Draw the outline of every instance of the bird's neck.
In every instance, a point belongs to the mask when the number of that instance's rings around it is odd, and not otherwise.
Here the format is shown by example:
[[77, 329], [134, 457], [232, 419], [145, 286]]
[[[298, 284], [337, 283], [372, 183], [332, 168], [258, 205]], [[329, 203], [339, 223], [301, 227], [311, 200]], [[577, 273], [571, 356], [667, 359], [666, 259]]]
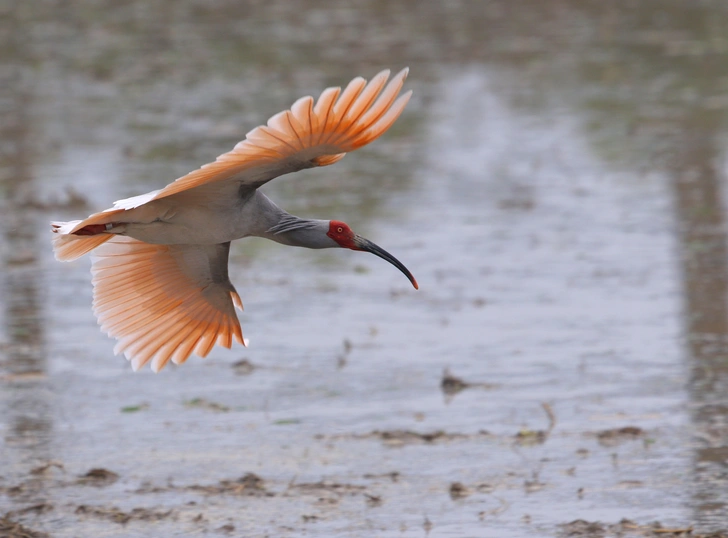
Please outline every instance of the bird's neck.
[[289, 246], [297, 246], [315, 249], [339, 247], [339, 245], [326, 235], [329, 229], [329, 220], [307, 219], [298, 217], [290, 214], [277, 206], [261, 193], [257, 193], [264, 198], [258, 201], [259, 215], [262, 226], [259, 232], [254, 234]]
[[284, 219], [269, 229], [266, 235], [267, 238], [280, 243], [291, 246], [297, 246], [316, 249], [337, 247], [338, 245], [326, 235], [329, 227], [329, 221], [300, 218], [286, 213]]

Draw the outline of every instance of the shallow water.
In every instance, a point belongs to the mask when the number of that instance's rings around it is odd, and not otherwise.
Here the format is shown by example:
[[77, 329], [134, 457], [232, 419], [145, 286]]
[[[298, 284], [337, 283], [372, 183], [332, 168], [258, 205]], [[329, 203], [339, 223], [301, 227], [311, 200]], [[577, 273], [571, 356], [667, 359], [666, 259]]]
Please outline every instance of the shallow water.
[[[560, 536], [578, 519], [601, 523], [582, 536], [607, 536], [624, 517], [638, 526], [693, 527], [695, 532], [728, 531], [726, 364], [727, 282], [724, 200], [727, 36], [724, 3], [646, 2], [612, 8], [600, 2], [342, 2], [228, 2], [97, 2], [4, 2], [0, 7], [11, 24], [2, 33], [0, 162], [2, 282], [0, 292], [0, 515], [53, 536], [179, 536], [212, 533], [240, 536]], [[372, 255], [293, 249], [255, 239], [233, 245], [230, 274], [247, 308], [241, 319], [250, 348], [222, 349], [156, 375], [147, 370], [134, 374], [92, 318], [89, 259], [59, 265], [51, 255], [47, 222], [82, 217], [118, 199], [152, 190], [226, 151], [251, 128], [307, 93], [408, 64], [414, 95], [403, 117], [382, 139], [333, 166], [275, 180], [264, 188], [285, 209], [304, 217], [339, 218], [404, 261], [421, 283], [417, 292], [398, 271]], [[446, 372], [472, 385], [449, 395], [440, 386]], [[91, 468], [113, 471], [82, 478]]]

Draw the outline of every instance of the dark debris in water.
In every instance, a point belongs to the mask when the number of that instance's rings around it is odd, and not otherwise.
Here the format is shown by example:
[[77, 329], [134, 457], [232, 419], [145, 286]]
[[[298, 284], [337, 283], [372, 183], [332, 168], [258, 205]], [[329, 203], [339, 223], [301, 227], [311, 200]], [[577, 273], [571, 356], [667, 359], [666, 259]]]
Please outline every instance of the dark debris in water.
[[613, 446], [625, 441], [637, 440], [643, 437], [645, 432], [641, 428], [633, 426], [629, 426], [625, 427], [605, 430], [596, 433], [596, 436], [599, 443], [605, 446]]
[[[55, 461], [49, 461], [48, 463], [38, 466], [30, 470], [28, 479], [8, 487], [0, 487], [0, 494], [8, 495], [18, 501], [26, 500], [32, 502], [52, 484], [55, 487], [63, 487], [83, 485], [88, 485], [98, 487], [106, 487], [116, 482], [119, 478], [118, 474], [103, 468], [94, 468], [74, 480], [63, 480], [50, 471], [57, 469], [65, 474], [65, 469], [62, 463]], [[4, 537], [0, 533], [0, 538]]]
[[184, 489], [202, 492], [206, 494], [225, 494], [240, 495], [262, 497], [272, 497], [276, 494], [267, 490], [263, 479], [253, 473], [247, 473], [243, 476], [234, 480], [220, 480], [217, 485], [211, 485], [207, 486], [195, 485], [185, 487]]
[[[293, 493], [300, 495], [313, 495], [316, 499], [316, 505], [321, 506], [330, 506], [337, 505], [342, 498], [351, 496], [364, 495], [367, 505], [371, 507], [381, 505], [381, 499], [377, 496], [366, 493], [367, 486], [362, 485], [341, 483], [329, 481], [320, 481], [315, 483], [290, 484], [284, 496], [289, 496]], [[379, 499], [378, 503], [375, 499]]]
[[17, 501], [27, 500], [32, 501], [39, 493], [43, 491], [46, 486], [47, 480], [40, 477], [33, 476], [33, 477], [29, 479], [12, 486], [4, 487], [0, 487], [0, 494], [4, 494], [15, 499]]
[[194, 398], [184, 402], [184, 406], [191, 408], [196, 408], [214, 411], [219, 412], [226, 412], [230, 411], [230, 407], [216, 402], [209, 401], [205, 399], [201, 398]]
[[452, 482], [449, 488], [449, 494], [452, 500], [456, 500], [464, 498], [472, 494], [471, 489], [459, 482]]
[[533, 446], [543, 444], [548, 437], [548, 432], [543, 430], [534, 430], [522, 429], [513, 437], [516, 443], [521, 446]]
[[556, 424], [556, 416], [550, 404], [544, 402], [540, 405], [548, 417], [548, 426], [546, 430], [532, 430], [524, 428], [515, 435], [514, 439], [519, 446], [533, 446], [543, 444], [548, 438]]
[[441, 381], [441, 390], [447, 395], [454, 395], [471, 386], [471, 384], [466, 382], [450, 373], [449, 369], [445, 369]]
[[6, 517], [16, 516], [28, 514], [39, 515], [47, 513], [53, 510], [55, 508], [52, 504], [43, 502], [22, 508], [8, 513]]
[[537, 476], [532, 480], [528, 480], [524, 481], [524, 491], [527, 493], [534, 493], [540, 491], [545, 488], [547, 484], [539, 480]]
[[560, 536], [569, 537], [588, 537], [601, 538], [606, 536], [606, 530], [605, 525], [599, 522], [590, 522], [583, 520], [575, 520], [567, 524], [561, 525], [561, 529]]
[[30, 470], [29, 474], [38, 476], [39, 475], [44, 475], [54, 468], [63, 471], [64, 467], [62, 463], [54, 460], [55, 461], [50, 461], [44, 464], [34, 468]]
[[430, 444], [438, 442], [454, 440], [468, 438], [465, 434], [449, 433], [441, 430], [425, 433], [414, 432], [409, 430], [397, 430], [381, 431], [375, 430], [369, 436], [381, 439], [385, 444], [392, 445], [402, 445], [416, 443], [421, 443]]
[[165, 519], [173, 515], [173, 510], [169, 510], [164, 512], [160, 512], [144, 508], [135, 508], [128, 512], [125, 512], [116, 507], [109, 507], [79, 505], [74, 512], [76, 515], [89, 516], [105, 519], [124, 525], [133, 520], [140, 521], [157, 521]]
[[381, 506], [383, 503], [382, 497], [379, 495], [374, 495], [367, 493], [364, 494], [366, 501], [367, 507], [373, 508]]
[[443, 373], [440, 385], [442, 392], [447, 396], [451, 397], [468, 388], [480, 388], [486, 390], [496, 389], [500, 385], [480, 382], [467, 382], [460, 378], [452, 374], [448, 368], [446, 368]]
[[291, 425], [300, 424], [302, 420], [294, 418], [293, 418], [290, 418], [286, 419], [279, 419], [272, 422], [272, 424], [277, 425]]
[[721, 532], [709, 534], [695, 534], [692, 527], [664, 527], [659, 521], [646, 525], [641, 525], [627, 519], [622, 519], [618, 524], [607, 524], [599, 522], [591, 522], [583, 520], [576, 520], [559, 526], [559, 538], [573, 537], [578, 538], [626, 538], [630, 537], [659, 538], [675, 537], [690, 538], [728, 538], [728, 534]]
[[119, 410], [123, 413], [132, 413], [141, 411], [145, 410], [149, 408], [149, 404], [147, 403], [141, 403], [141, 404], [125, 406]]
[[119, 475], [113, 472], [103, 468], [94, 468], [78, 478], [77, 483], [99, 487], [104, 487], [114, 483], [118, 480]]
[[149, 483], [144, 484], [134, 492], [140, 494], [159, 493], [173, 491], [194, 491], [209, 495], [235, 495], [265, 497], [272, 497], [276, 494], [267, 490], [263, 479], [253, 473], [247, 473], [243, 476], [236, 479], [232, 479], [220, 480], [217, 484], [207, 485], [202, 485], [196, 484], [185, 486], [177, 486], [173, 485], [163, 486], [155, 486]]
[[331, 439], [378, 439], [388, 446], [399, 446], [415, 444], [433, 444], [437, 443], [478, 438], [489, 438], [493, 437], [488, 431], [482, 430], [474, 434], [449, 433], [442, 430], [422, 433], [409, 430], [375, 430], [367, 434], [352, 434], [338, 435], [326, 437], [322, 435], [316, 435], [317, 440], [326, 438]]
[[321, 481], [314, 483], [308, 483], [294, 484], [289, 487], [289, 490], [296, 490], [309, 493], [331, 492], [341, 496], [349, 494], [356, 494], [365, 490], [367, 486], [351, 484], [345, 484], [328, 481]]
[[47, 533], [32, 530], [13, 520], [7, 515], [0, 518], [0, 538], [50, 538]]
[[370, 473], [363, 474], [363, 478], [368, 479], [388, 478], [392, 483], [397, 483], [401, 474], [397, 471], [391, 471], [393, 472], [376, 474]]
[[461, 482], [456, 481], [451, 483], [448, 490], [451, 499], [454, 501], [465, 498], [477, 493], [484, 494], [490, 494], [497, 488], [493, 485], [488, 483], [480, 483], [468, 485], [464, 484]]
[[252, 374], [256, 367], [253, 363], [246, 359], [242, 359], [232, 364], [232, 368], [236, 375], [248, 375]]

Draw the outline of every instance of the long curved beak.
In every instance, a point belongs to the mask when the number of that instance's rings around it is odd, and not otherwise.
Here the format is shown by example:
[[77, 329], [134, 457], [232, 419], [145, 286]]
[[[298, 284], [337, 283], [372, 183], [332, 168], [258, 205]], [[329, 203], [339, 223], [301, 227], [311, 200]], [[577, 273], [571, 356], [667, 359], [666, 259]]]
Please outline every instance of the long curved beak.
[[369, 252], [387, 261], [399, 269], [411, 282], [415, 289], [418, 289], [418, 285], [416, 280], [409, 270], [398, 260], [392, 255], [374, 243], [358, 235], [354, 235], [353, 243], [358, 250]]

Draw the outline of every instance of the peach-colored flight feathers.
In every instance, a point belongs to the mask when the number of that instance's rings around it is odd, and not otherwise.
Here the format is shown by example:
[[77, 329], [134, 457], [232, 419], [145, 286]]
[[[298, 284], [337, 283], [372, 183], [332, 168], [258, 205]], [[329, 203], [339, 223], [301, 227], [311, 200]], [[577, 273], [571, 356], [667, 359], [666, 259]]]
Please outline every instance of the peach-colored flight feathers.
[[[211, 196], [229, 196], [242, 186], [256, 188], [280, 175], [311, 167], [334, 164], [346, 154], [373, 141], [389, 129], [402, 112], [411, 95], [409, 91], [398, 97], [407, 74], [405, 68], [388, 83], [389, 71], [380, 72], [369, 83], [359, 76], [344, 89], [332, 88], [325, 89], [315, 103], [311, 96], [298, 99], [290, 109], [275, 115], [263, 126], [256, 127], [228, 153], [156, 191], [115, 202], [113, 207], [82, 220], [52, 224], [54, 252], [59, 261], [69, 261], [97, 248], [93, 259], [94, 311], [103, 330], [118, 340], [115, 352], [124, 352], [136, 370], [151, 360], [152, 369], [158, 372], [170, 359], [177, 364], [184, 362], [192, 352], [205, 357], [216, 343], [231, 348], [233, 338], [243, 344], [241, 329], [232, 302], [243, 308], [239, 297], [227, 278], [227, 256], [229, 245], [153, 245], [115, 234], [73, 235], [87, 226], [124, 222], [124, 213], [141, 208], [150, 202], [171, 197], [182, 203], [197, 203]], [[208, 267], [222, 271], [222, 257], [224, 261], [224, 274], [211, 273]], [[215, 248], [224, 246], [224, 252]]]

